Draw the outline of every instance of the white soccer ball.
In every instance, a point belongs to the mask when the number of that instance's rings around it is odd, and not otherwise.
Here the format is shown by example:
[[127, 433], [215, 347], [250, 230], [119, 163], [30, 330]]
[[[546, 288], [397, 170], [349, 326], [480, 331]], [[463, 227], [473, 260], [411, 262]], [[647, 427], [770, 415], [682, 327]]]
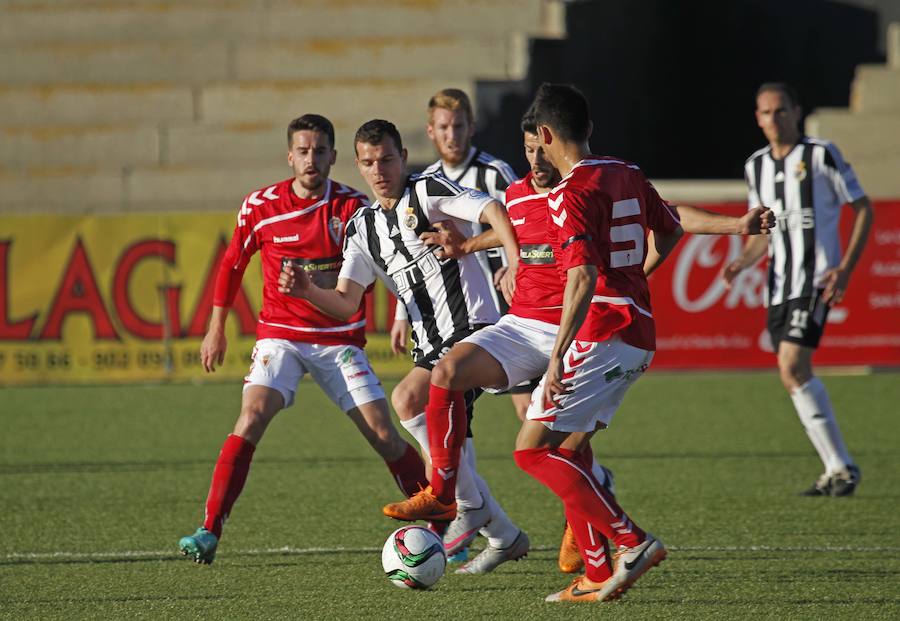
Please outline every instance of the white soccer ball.
[[398, 587], [409, 589], [427, 589], [438, 581], [444, 573], [447, 559], [442, 540], [432, 531], [421, 526], [410, 525], [397, 529], [387, 538], [382, 551], [382, 563], [384, 571], [391, 583]]

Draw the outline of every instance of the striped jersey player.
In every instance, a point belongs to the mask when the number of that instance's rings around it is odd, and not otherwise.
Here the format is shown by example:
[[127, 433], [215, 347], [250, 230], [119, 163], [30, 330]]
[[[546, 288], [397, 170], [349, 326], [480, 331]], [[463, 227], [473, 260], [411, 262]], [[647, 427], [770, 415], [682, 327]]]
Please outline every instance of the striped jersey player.
[[[362, 125], [355, 136], [357, 165], [377, 199], [374, 204], [357, 212], [348, 225], [344, 247], [344, 260], [335, 290], [319, 289], [304, 272], [286, 266], [280, 280], [280, 291], [304, 298], [332, 316], [347, 320], [355, 310], [365, 289], [379, 279], [402, 301], [412, 324], [416, 346], [413, 353], [415, 365], [394, 390], [391, 398], [402, 424], [417, 439], [432, 461], [431, 485], [458, 479], [470, 481], [466, 497], [457, 496], [445, 511], [427, 517], [428, 521], [448, 523], [456, 517], [457, 501], [463, 506], [487, 506], [491, 513], [488, 537], [504, 546], [511, 545], [521, 534], [494, 500], [486, 484], [469, 464], [448, 464], [447, 454], [458, 452], [468, 433], [474, 393], [461, 394], [455, 412], [460, 418], [433, 419], [428, 402], [428, 389], [432, 368], [453, 345], [499, 317], [490, 295], [490, 284], [472, 255], [457, 259], [442, 257], [419, 237], [429, 229], [447, 222], [470, 233], [474, 222], [490, 223], [506, 250], [515, 258], [519, 249], [504, 206], [482, 192], [463, 188], [440, 175], [409, 176], [406, 171], [406, 151], [394, 124], [377, 119]], [[455, 446], [430, 444], [429, 437], [450, 437], [450, 427], [459, 432]]]
[[[841, 302], [868, 236], [872, 219], [872, 207], [852, 169], [832, 142], [804, 137], [800, 131], [801, 112], [796, 91], [785, 83], [767, 83], [758, 88], [756, 119], [769, 144], [752, 155], [744, 165], [750, 208], [763, 203], [772, 207], [778, 223], [767, 245], [761, 238], [748, 241], [739, 257], [726, 266], [722, 276], [730, 283], [744, 269], [753, 265], [769, 250], [767, 326], [785, 389], [789, 392], [798, 415], [824, 466], [824, 471], [803, 494], [811, 496], [845, 496], [853, 493], [860, 480], [860, 470], [852, 459], [842, 437], [824, 384], [813, 374], [812, 357], [822, 337], [830, 307]], [[839, 226], [842, 206], [847, 205], [856, 213], [846, 250], [843, 254]]]

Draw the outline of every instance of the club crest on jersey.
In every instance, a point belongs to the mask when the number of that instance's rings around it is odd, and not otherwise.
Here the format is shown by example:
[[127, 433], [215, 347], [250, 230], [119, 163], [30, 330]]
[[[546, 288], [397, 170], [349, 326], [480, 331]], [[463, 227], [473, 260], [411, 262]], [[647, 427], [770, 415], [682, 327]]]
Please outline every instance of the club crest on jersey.
[[342, 232], [343, 228], [341, 218], [334, 216], [329, 219], [328, 226], [330, 235], [336, 243], [340, 245], [341, 241]]
[[413, 213], [407, 213], [404, 217], [403, 222], [404, 226], [408, 229], [413, 230], [417, 227], [418, 223], [418, 217]]
[[794, 171], [795, 177], [798, 181], [802, 181], [806, 178], [807, 174], [807, 170], [805, 162], [799, 161]]

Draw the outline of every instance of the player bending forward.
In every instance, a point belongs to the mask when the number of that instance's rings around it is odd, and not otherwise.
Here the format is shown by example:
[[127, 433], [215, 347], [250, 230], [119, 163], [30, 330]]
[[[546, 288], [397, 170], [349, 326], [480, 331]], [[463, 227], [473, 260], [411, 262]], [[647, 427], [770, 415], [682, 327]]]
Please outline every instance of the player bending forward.
[[[402, 424], [413, 435], [435, 463], [443, 463], [443, 454], [451, 449], [440, 441], [448, 432], [446, 419], [426, 426], [424, 410], [433, 366], [453, 345], [484, 326], [497, 322], [498, 314], [490, 293], [490, 285], [474, 256], [468, 255], [458, 260], [434, 256], [438, 247], [426, 245], [419, 237], [436, 223], [448, 220], [469, 235], [475, 222], [490, 224], [510, 257], [518, 257], [518, 246], [504, 206], [484, 193], [464, 189], [441, 175], [407, 176], [406, 153], [397, 129], [388, 121], [374, 120], [362, 125], [355, 137], [357, 165], [377, 199], [375, 204], [359, 211], [348, 224], [344, 249], [344, 261], [335, 290], [319, 289], [305, 273], [286, 265], [280, 279], [281, 291], [301, 297], [334, 317], [347, 318], [357, 308], [366, 288], [379, 278], [404, 304], [413, 329], [415, 366], [396, 387], [410, 402], [397, 410], [420, 413]], [[530, 547], [527, 535], [513, 524], [493, 498], [485, 482], [465, 462], [452, 469], [432, 467], [431, 483], [469, 477], [469, 487], [490, 510], [491, 519], [485, 527], [490, 547], [513, 550], [499, 562], [523, 557]], [[467, 435], [476, 390], [460, 395], [457, 426], [460, 447]], [[420, 518], [445, 526], [457, 516], [455, 499], [440, 511]]]
[[277, 411], [292, 405], [298, 383], [307, 372], [347, 415], [382, 458], [402, 492], [409, 495], [427, 484], [421, 455], [401, 437], [392, 423], [384, 392], [363, 351], [365, 318], [361, 297], [343, 320], [336, 320], [305, 301], [282, 295], [278, 290], [278, 276], [284, 263], [316, 276], [323, 286], [332, 286], [341, 264], [341, 249], [346, 222], [367, 203], [364, 194], [327, 178], [336, 156], [333, 125], [322, 116], [307, 113], [288, 124], [288, 160], [295, 177], [249, 194], [241, 207], [232, 240], [219, 268], [210, 327], [201, 347], [201, 362], [208, 373], [223, 363], [226, 350], [225, 320], [252, 254], [261, 251], [264, 285], [252, 365], [245, 380], [240, 414], [232, 434], [226, 438], [216, 463], [207, 500], [203, 527], [178, 541], [181, 551], [199, 563], [212, 563], [224, 524], [245, 483], [254, 450]]
[[[511, 185], [506, 194], [507, 209], [520, 246], [520, 259], [509, 313], [496, 324], [479, 331], [456, 345], [437, 365], [432, 375], [433, 399], [438, 399], [446, 391], [453, 393], [484, 385], [489, 390], [501, 390], [524, 379], [540, 377], [547, 368], [557, 335], [563, 306], [564, 286], [558, 273], [548, 228], [548, 192], [561, 181], [559, 174], [546, 159], [531, 112], [522, 120], [525, 154], [530, 166], [529, 175]], [[567, 524], [559, 554], [559, 569], [571, 574], [587, 566], [587, 579], [601, 583], [611, 575], [612, 567], [606, 551], [607, 540], [604, 534], [575, 514], [567, 512]], [[695, 233], [738, 234], [765, 231], [772, 226], [771, 211], [760, 206], [739, 219], [721, 215], [686, 206], [676, 206], [687, 231]], [[591, 473], [598, 483], [614, 496], [612, 473], [594, 460], [586, 433], [572, 433], [558, 449]], [[458, 256], [500, 243], [491, 232], [467, 240], [448, 228], [422, 235], [426, 242], [440, 245], [446, 256]], [[405, 502], [392, 505], [390, 510], [415, 520], [421, 508], [442, 502], [436, 495], [444, 488], [438, 483], [436, 494], [421, 492]], [[658, 264], [658, 254], [645, 264], [650, 271]], [[577, 538], [585, 542], [583, 559]], [[467, 573], [467, 565], [456, 573]]]

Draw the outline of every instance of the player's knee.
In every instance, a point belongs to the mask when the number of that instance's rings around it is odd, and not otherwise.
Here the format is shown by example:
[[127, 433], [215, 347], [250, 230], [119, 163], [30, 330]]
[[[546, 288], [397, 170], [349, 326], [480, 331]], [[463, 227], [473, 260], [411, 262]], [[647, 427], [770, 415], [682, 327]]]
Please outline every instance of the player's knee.
[[458, 366], [453, 358], [444, 358], [436, 365], [432, 371], [431, 378], [431, 384], [443, 388], [450, 389], [457, 375]]
[[417, 399], [413, 392], [398, 384], [391, 393], [391, 403], [400, 420], [408, 420], [416, 416], [419, 412], [414, 411]]
[[793, 360], [780, 361], [779, 368], [781, 381], [786, 390], [790, 391], [800, 386], [808, 380], [810, 375], [809, 371], [801, 361]]

